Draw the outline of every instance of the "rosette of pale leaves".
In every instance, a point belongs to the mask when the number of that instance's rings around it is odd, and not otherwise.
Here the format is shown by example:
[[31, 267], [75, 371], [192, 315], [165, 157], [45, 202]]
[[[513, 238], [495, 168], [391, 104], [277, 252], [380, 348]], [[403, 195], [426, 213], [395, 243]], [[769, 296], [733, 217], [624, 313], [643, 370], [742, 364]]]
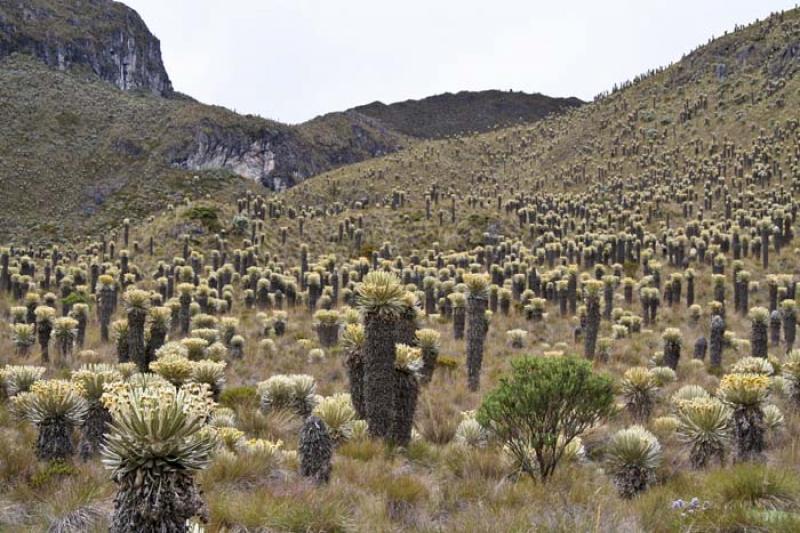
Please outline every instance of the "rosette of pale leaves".
[[677, 380], [677, 375], [675, 371], [668, 367], [662, 366], [658, 366], [649, 370], [654, 379], [657, 386], [663, 386], [669, 383], [671, 383]]
[[118, 391], [113, 406], [108, 408], [114, 415], [101, 453], [104, 464], [117, 478], [138, 470], [144, 471], [152, 478], [156, 478], [163, 472], [202, 469], [208, 464], [216, 444], [215, 434], [206, 427], [209, 403], [207, 387], [198, 389], [190, 387], [178, 389], [171, 386], [154, 388], [128, 387], [124, 392]]
[[71, 373], [71, 381], [79, 385], [85, 398], [90, 401], [99, 401], [104, 393], [106, 385], [117, 382], [123, 381], [123, 375], [113, 365], [103, 364], [88, 364], [83, 366], [78, 370]]
[[236, 427], [236, 414], [233, 409], [225, 407], [217, 407], [212, 414], [208, 422], [211, 426], [220, 428], [225, 427]]
[[316, 383], [313, 377], [305, 374], [293, 375], [281, 375], [271, 377], [258, 385], [258, 390], [262, 408], [266, 411], [285, 409], [291, 409], [301, 414], [309, 413], [313, 409], [315, 402]]
[[207, 384], [213, 388], [221, 388], [225, 381], [225, 376], [224, 372], [227, 362], [221, 361], [202, 360], [193, 362], [191, 366], [191, 378], [194, 382]]
[[17, 349], [25, 350], [31, 347], [36, 341], [35, 329], [33, 324], [18, 323], [11, 326], [11, 331], [12, 341]]
[[132, 288], [124, 292], [123, 299], [127, 310], [141, 310], [145, 311], [149, 309], [151, 301], [151, 297], [150, 292], [138, 289]]
[[193, 328], [191, 332], [192, 337], [204, 340], [208, 344], [212, 344], [218, 341], [220, 337], [218, 330], [213, 328]]
[[366, 275], [356, 289], [356, 297], [358, 305], [365, 313], [376, 314], [383, 316], [398, 316], [404, 312], [406, 305], [404, 301], [405, 289], [397, 275], [383, 271], [372, 271]]
[[488, 275], [475, 273], [468, 273], [463, 275], [463, 282], [467, 289], [468, 296], [486, 299], [488, 296], [488, 291], [490, 283], [490, 279]]
[[441, 335], [437, 330], [426, 328], [415, 331], [415, 337], [420, 348], [438, 351], [440, 347], [441, 339]]
[[65, 380], [39, 380], [32, 384], [29, 392], [20, 393], [12, 399], [12, 408], [18, 416], [38, 425], [50, 420], [60, 419], [72, 425], [78, 425], [85, 419], [88, 409], [88, 404], [82, 395], [83, 392], [79, 385]]
[[640, 396], [647, 395], [651, 395], [658, 388], [655, 380], [650, 370], [643, 367], [634, 367], [627, 370], [624, 375], [622, 382], [622, 390], [627, 400], [638, 400]]
[[691, 401], [699, 398], [704, 399], [710, 398], [711, 396], [704, 388], [698, 385], [691, 384], [685, 385], [680, 388], [672, 395], [671, 400], [672, 404], [678, 409], [682, 403], [687, 401]]
[[769, 387], [770, 381], [769, 377], [763, 374], [745, 373], [739, 374], [728, 374], [723, 377], [720, 383], [717, 394], [723, 401], [736, 406], [756, 406], [761, 404], [766, 398], [769, 392]]
[[29, 391], [33, 384], [42, 378], [46, 370], [44, 367], [25, 365], [7, 365], [3, 371], [5, 386], [8, 395], [12, 396], [20, 393]]
[[275, 442], [264, 439], [241, 439], [237, 441], [235, 448], [239, 454], [268, 461], [276, 460], [280, 459], [282, 453], [283, 443], [281, 440]]
[[237, 443], [244, 438], [245, 433], [237, 428], [228, 426], [221, 427], [215, 427], [215, 430], [217, 441], [228, 450], [233, 451], [236, 447]]
[[710, 397], [697, 397], [692, 399], [683, 401], [678, 405], [677, 414], [679, 424], [676, 431], [681, 440], [694, 447], [704, 446], [709, 447], [722, 448], [729, 438], [728, 426], [731, 418], [731, 409], [718, 399]]
[[[206, 350], [211, 343], [207, 339], [196, 337], [191, 337], [180, 340], [181, 343], [187, 351], [188, 358], [195, 361], [206, 358]], [[216, 330], [212, 331], [216, 334]]]
[[454, 436], [454, 442], [462, 446], [477, 447], [485, 447], [488, 442], [489, 433], [475, 418], [474, 410], [462, 413], [462, 419], [456, 429]]
[[328, 310], [322, 309], [315, 312], [313, 317], [315, 324], [328, 325], [333, 325], [337, 324], [340, 320], [340, 316], [338, 312], [334, 310]]
[[613, 435], [606, 449], [607, 461], [612, 472], [618, 472], [630, 467], [635, 467], [651, 471], [656, 469], [660, 464], [662, 457], [662, 451], [661, 446], [656, 437], [641, 426], [636, 425], [619, 431]]
[[768, 376], [772, 375], [774, 372], [774, 367], [766, 358], [746, 356], [737, 361], [730, 370], [731, 373], [742, 374], [762, 374]]
[[356, 413], [351, 401], [350, 394], [344, 393], [333, 394], [333, 396], [322, 398], [313, 410], [313, 414], [319, 417], [326, 425], [332, 439], [337, 443], [349, 440], [352, 434], [352, 424], [356, 419]]
[[786, 359], [781, 368], [784, 376], [792, 385], [796, 389], [800, 390], [800, 350], [795, 349], [788, 354]]
[[348, 351], [352, 351], [360, 349], [363, 345], [365, 337], [365, 333], [363, 325], [356, 323], [348, 323], [344, 328], [341, 339], [341, 343], [344, 349]]
[[768, 404], [763, 407], [764, 417], [764, 422], [766, 427], [769, 432], [774, 434], [782, 429], [785, 423], [785, 417], [779, 408], [773, 404]]

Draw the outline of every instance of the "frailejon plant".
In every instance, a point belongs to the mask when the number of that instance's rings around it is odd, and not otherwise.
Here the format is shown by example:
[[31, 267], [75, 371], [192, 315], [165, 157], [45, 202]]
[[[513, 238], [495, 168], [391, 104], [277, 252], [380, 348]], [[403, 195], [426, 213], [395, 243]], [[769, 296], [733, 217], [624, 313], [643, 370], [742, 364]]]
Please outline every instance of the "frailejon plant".
[[106, 386], [123, 381], [123, 376], [113, 365], [97, 364], [83, 365], [79, 370], [71, 372], [71, 381], [79, 386], [82, 394], [88, 403], [87, 414], [81, 428], [81, 440], [79, 444], [79, 455], [85, 460], [98, 454], [106, 433], [108, 425], [111, 421], [111, 415], [102, 403], [101, 399]]
[[464, 283], [467, 288], [467, 351], [468, 383], [470, 390], [478, 390], [480, 385], [480, 376], [483, 360], [484, 348], [488, 326], [487, 314], [489, 277], [482, 274], [464, 274]]
[[205, 426], [213, 405], [207, 387], [197, 385], [178, 389], [167, 383], [152, 382], [148, 385], [125, 383], [113, 387], [102, 398], [112, 415], [113, 420], [102, 449], [103, 464], [111, 471], [118, 488], [114, 503], [114, 515], [110, 531], [116, 533], [170, 531], [185, 531], [187, 520], [194, 516], [205, 517], [205, 507], [192, 473], [207, 467], [217, 443], [213, 432]]
[[49, 362], [49, 344], [53, 327], [53, 323], [56, 317], [56, 313], [55, 309], [49, 306], [40, 305], [35, 309], [37, 336], [41, 350], [42, 362]]
[[424, 384], [430, 382], [433, 376], [440, 350], [440, 334], [437, 330], [427, 328], [416, 331], [416, 343], [421, 350], [423, 364], [420, 373], [420, 382]]
[[80, 387], [74, 383], [62, 380], [39, 380], [32, 384], [29, 391], [16, 394], [12, 400], [14, 413], [36, 425], [39, 431], [36, 446], [37, 458], [44, 460], [64, 460], [75, 454], [71, 436], [72, 429], [80, 425], [86, 417], [88, 405], [82, 396]]
[[677, 401], [676, 409], [679, 422], [676, 432], [681, 440], [689, 449], [690, 462], [693, 468], [698, 469], [708, 466], [716, 459], [720, 465], [724, 464], [726, 449], [730, 438], [729, 427], [731, 416], [731, 411], [726, 405], [716, 398], [698, 396], [690, 399]]
[[640, 367], [634, 367], [626, 371], [622, 383], [622, 389], [625, 400], [625, 405], [633, 420], [640, 423], [645, 423], [650, 419], [655, 402], [655, 395], [658, 388], [654, 377], [648, 368]]
[[763, 374], [741, 373], [723, 375], [717, 395], [733, 409], [733, 436], [737, 461], [762, 460], [765, 443], [765, 426], [762, 405], [768, 394], [769, 377]]
[[150, 306], [150, 296], [149, 292], [137, 289], [129, 289], [124, 295], [125, 306], [127, 311], [128, 331], [128, 356], [129, 360], [137, 364], [140, 372], [144, 373], [148, 371], [149, 367], [145, 342], [145, 324]]
[[600, 292], [603, 287], [603, 283], [596, 280], [589, 280], [584, 284], [586, 313], [586, 327], [584, 333], [584, 356], [588, 359], [594, 359], [601, 318], [600, 311]]
[[358, 418], [362, 419], [366, 417], [366, 404], [364, 394], [364, 363], [363, 350], [365, 337], [364, 328], [361, 324], [347, 324], [344, 329], [342, 337], [342, 342], [345, 353], [344, 358], [344, 363], [348, 376], [351, 400]]
[[755, 307], [749, 310], [749, 317], [751, 321], [751, 353], [753, 357], [767, 358], [768, 353], [768, 341], [769, 313], [768, 309], [761, 307]]
[[403, 344], [396, 344], [396, 356], [394, 365], [395, 371], [395, 382], [392, 417], [389, 438], [392, 443], [401, 446], [407, 446], [411, 439], [411, 434], [419, 391], [419, 373], [423, 365], [421, 349]]
[[371, 434], [376, 437], [387, 437], [390, 429], [393, 405], [396, 330], [404, 310], [403, 298], [405, 291], [397, 277], [393, 274], [381, 271], [375, 271], [367, 274], [357, 289], [357, 302], [364, 318], [365, 337], [364, 342], [364, 389], [366, 408], [366, 419]]
[[300, 472], [302, 476], [310, 479], [317, 484], [324, 484], [329, 482], [332, 467], [331, 463], [333, 452], [333, 441], [326, 425], [318, 416], [310, 415], [305, 421], [301, 430], [298, 448], [298, 454], [300, 458]]
[[608, 468], [613, 477], [614, 485], [622, 498], [631, 498], [644, 491], [655, 482], [655, 472], [662, 460], [662, 450], [657, 438], [641, 426], [633, 426], [614, 433], [606, 448], [606, 457]]

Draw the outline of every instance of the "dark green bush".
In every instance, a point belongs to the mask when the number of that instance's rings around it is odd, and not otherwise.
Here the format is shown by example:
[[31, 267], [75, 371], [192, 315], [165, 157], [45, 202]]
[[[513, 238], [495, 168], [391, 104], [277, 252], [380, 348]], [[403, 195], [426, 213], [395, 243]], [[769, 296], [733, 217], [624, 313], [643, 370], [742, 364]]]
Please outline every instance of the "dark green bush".
[[247, 386], [228, 387], [220, 394], [220, 405], [234, 409], [239, 406], [257, 406], [259, 402], [257, 391], [255, 387]]
[[610, 378], [594, 373], [588, 361], [572, 357], [528, 357], [517, 358], [512, 363], [512, 375], [501, 379], [500, 384], [485, 397], [476, 417], [483, 426], [491, 429], [507, 446], [524, 472], [533, 477], [538, 475], [545, 481], [552, 475], [566, 448], [579, 434], [611, 414], [614, 408], [613, 384]]

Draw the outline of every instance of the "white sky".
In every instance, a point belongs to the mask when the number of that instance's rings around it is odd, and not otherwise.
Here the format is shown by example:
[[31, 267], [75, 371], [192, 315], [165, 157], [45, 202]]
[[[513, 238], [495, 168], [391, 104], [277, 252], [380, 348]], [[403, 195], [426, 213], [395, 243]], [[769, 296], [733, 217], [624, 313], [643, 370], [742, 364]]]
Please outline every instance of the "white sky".
[[138, 12], [161, 42], [163, 58], [175, 88], [205, 102], [294, 124], [325, 113], [379, 100], [387, 103], [459, 90], [510, 89], [586, 99], [650, 68], [664, 65], [735, 25], [765, 18], [770, 12], [794, 7], [795, 0], [266, 0], [122, 0]]

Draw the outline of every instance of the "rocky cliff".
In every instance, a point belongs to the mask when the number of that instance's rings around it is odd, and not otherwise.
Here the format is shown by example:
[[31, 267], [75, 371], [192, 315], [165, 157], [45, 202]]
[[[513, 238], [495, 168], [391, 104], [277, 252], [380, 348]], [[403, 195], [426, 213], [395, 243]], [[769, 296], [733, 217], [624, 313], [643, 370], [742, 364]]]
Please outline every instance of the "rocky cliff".
[[135, 11], [120, 3], [109, 0], [4, 0], [0, 5], [0, 58], [19, 52], [33, 55], [52, 67], [64, 70], [75, 67], [83, 67], [123, 90], [143, 90], [159, 96], [170, 96], [174, 90], [162, 62], [159, 40], [150, 33], [146, 25]]
[[181, 141], [167, 150], [167, 158], [174, 167], [197, 171], [215, 169], [223, 169], [259, 182], [272, 190], [282, 190], [292, 186], [307, 178], [335, 167], [394, 152], [406, 145], [410, 140], [396, 132], [388, 130], [371, 118], [352, 112], [330, 114], [294, 127], [245, 116], [240, 121], [223, 124], [206, 120], [187, 126]]

